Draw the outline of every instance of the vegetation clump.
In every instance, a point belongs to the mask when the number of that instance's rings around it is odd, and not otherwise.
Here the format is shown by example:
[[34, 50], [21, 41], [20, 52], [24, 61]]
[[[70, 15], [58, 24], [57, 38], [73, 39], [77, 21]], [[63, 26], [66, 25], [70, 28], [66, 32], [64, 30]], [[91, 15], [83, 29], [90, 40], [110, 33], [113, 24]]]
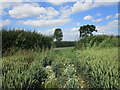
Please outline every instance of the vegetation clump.
[[36, 33], [38, 32], [32, 31], [34, 32], [30, 31], [19, 30], [11, 29], [13, 30], [2, 29], [0, 32], [2, 32], [2, 54], [5, 54], [3, 53], [8, 52], [8, 53], [12, 50], [10, 49], [14, 50], [14, 52], [18, 50], [19, 49], [34, 50], [40, 50], [48, 48], [50, 49], [52, 46], [52, 40], [53, 42], [52, 36], [45, 36], [41, 34]]
[[[119, 41], [118, 41], [120, 37], [118, 36], [111, 36], [103, 35], [91, 36], [84, 37], [80, 40], [75, 42], [69, 42], [61, 41], [62, 36], [57, 40], [59, 41], [53, 42], [53, 40], [53, 36], [46, 36], [39, 34], [35, 32], [26, 31], [6, 30], [2, 30], [3, 36], [3, 51], [4, 56], [0, 61], [3, 65], [3, 68], [1, 65], [0, 68], [3, 74], [0, 78], [1, 79], [2, 77], [2, 83], [1, 85], [3, 90], [14, 88], [13, 89], [27, 89], [48, 88], [69, 88], [67, 89], [76, 88], [109, 88], [118, 89], [120, 88], [119, 83], [119, 78], [118, 51], [118, 47], [120, 46]], [[58, 47], [67, 46], [74, 46], [75, 44], [75, 48], [73, 48], [53, 49], [53, 43]]]

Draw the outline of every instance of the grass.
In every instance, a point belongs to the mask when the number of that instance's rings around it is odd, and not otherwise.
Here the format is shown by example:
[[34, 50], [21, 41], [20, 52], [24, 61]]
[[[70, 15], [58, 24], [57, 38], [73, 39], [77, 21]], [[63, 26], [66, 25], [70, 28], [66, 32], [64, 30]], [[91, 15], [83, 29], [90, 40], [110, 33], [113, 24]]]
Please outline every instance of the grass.
[[[118, 81], [119, 81], [119, 75], [118, 71], [119, 69], [118, 62], [119, 64], [118, 57], [118, 46], [115, 40], [117, 40], [116, 37], [111, 36], [112, 40], [109, 44], [109, 42], [110, 38], [106, 36], [106, 40], [103, 36], [95, 36], [97, 37], [96, 41], [92, 40], [92, 37], [89, 37], [84, 44], [86, 46], [82, 46], [85, 48], [80, 49], [80, 43], [77, 44], [79, 48], [78, 49], [74, 48], [59, 49], [44, 50], [42, 51], [23, 50], [19, 50], [12, 54], [9, 54], [9, 56], [3, 57], [0, 61], [4, 64], [2, 65], [4, 66], [0, 65], [0, 69], [2, 69], [3, 70], [2, 85], [3, 90], [14, 88], [14, 89], [21, 88], [19, 89], [26, 88], [24, 89], [37, 88], [88, 88], [88, 86], [91, 88], [112, 88], [116, 89], [120, 88]], [[98, 38], [98, 37], [102, 37], [99, 39], [104, 41], [97, 42]], [[86, 82], [85, 84], [80, 82]], [[114, 42], [113, 44], [111, 43]]]
[[[42, 66], [42, 60], [46, 57], [47, 53], [45, 52], [40, 53], [36, 52], [29, 51], [28, 53], [28, 50], [26, 54], [26, 52], [21, 51], [16, 54], [16, 55], [5, 57], [2, 59], [3, 63], [3, 76], [2, 81], [3, 83], [2, 88], [6, 90], [7, 89], [12, 88], [16, 89], [19, 88], [34, 88], [38, 87], [41, 88], [41, 84], [46, 75], [44, 70]], [[1, 58], [0, 60], [1, 62]]]
[[45, 51], [41, 52], [25, 51], [20, 51], [15, 54], [11, 56], [5, 57], [1, 60], [0, 58], [0, 61], [3, 61], [3, 86], [2, 84], [3, 89], [16, 88], [43, 88], [86, 88], [84, 84], [83, 83], [82, 85], [80, 80], [86, 80], [83, 82], [87, 81], [87, 82], [91, 88], [120, 88], [118, 82], [119, 78], [118, 69], [118, 48], [114, 47], [114, 48], [106, 48], [97, 49], [95, 48], [83, 50], [76, 50], [69, 48], [58, 50]]
[[83, 49], [92, 48], [96, 48], [96, 47], [100, 49], [102, 48], [106, 48], [119, 47], [120, 45], [119, 46], [120, 41], [119, 43], [120, 39], [119, 41], [120, 37], [120, 36], [114, 36], [100, 35], [96, 35], [98, 36], [94, 36], [86, 37], [78, 41], [76, 41], [76, 43], [75, 48], [78, 49], [85, 50]]
[[118, 57], [118, 48], [111, 48], [95, 49], [91, 48], [93, 49], [88, 49], [83, 51], [77, 50], [79, 51], [76, 51], [78, 58], [78, 62], [76, 64], [78, 71], [83, 74], [84, 78], [86, 78], [89, 83], [90, 83], [91, 87], [98, 88], [120, 88], [119, 85], [119, 78], [118, 67], [119, 69], [118, 62], [119, 64]]

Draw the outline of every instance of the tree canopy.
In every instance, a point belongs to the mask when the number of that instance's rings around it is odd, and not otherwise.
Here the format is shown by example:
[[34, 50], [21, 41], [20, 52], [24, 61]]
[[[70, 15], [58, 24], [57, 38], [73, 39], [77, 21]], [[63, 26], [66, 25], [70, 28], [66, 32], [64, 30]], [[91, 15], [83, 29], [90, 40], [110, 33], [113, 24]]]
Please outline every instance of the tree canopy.
[[56, 28], [54, 32], [54, 38], [57, 40], [55, 41], [59, 41], [58, 42], [62, 40], [63, 34], [61, 29], [60, 28]]
[[96, 31], [97, 33], [96, 27], [93, 25], [84, 25], [82, 26], [81, 26], [79, 30], [80, 32], [80, 37], [82, 38], [90, 36], [93, 36], [92, 32]]

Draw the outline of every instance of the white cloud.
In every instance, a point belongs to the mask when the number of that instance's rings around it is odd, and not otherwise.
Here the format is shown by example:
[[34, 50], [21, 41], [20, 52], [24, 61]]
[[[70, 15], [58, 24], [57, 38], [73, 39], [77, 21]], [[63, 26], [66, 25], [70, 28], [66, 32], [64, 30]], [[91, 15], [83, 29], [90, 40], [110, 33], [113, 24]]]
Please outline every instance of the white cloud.
[[94, 2], [119, 2], [119, 0], [94, 0]]
[[110, 15], [108, 17], [107, 15], [105, 19], [109, 19], [113, 16]]
[[6, 26], [11, 24], [11, 21], [8, 19], [4, 20], [2, 20], [0, 24], [0, 26]]
[[98, 25], [97, 27], [96, 25], [96, 29], [99, 31], [97, 32], [103, 32], [109, 29], [109, 27], [103, 26]]
[[53, 35], [54, 33], [55, 28], [51, 28], [53, 29], [49, 29], [44, 31], [35, 31], [38, 33], [45, 35]]
[[60, 14], [61, 12], [60, 18], [67, 18], [72, 14], [71, 11], [70, 6], [65, 6], [64, 8], [63, 6], [60, 10]]
[[[61, 15], [59, 15], [63, 18], [69, 17], [71, 15], [76, 13], [81, 12], [94, 8], [101, 6], [106, 6], [114, 4], [116, 2], [108, 2], [106, 3], [102, 2], [98, 1], [100, 2], [96, 1], [93, 3], [89, 1], [91, 0], [87, 0], [87, 2], [83, 3], [81, 2], [83, 1], [78, 1], [74, 4], [72, 4], [74, 5], [70, 7], [70, 6], [65, 7], [61, 8], [60, 13], [61, 11]], [[100, 17], [100, 14], [99, 15]], [[98, 21], [99, 21], [99, 20], [98, 19]]]
[[120, 17], [120, 13], [116, 13], [115, 15], [115, 19], [116, 18]]
[[51, 20], [30, 20], [24, 21], [20, 21], [21, 24], [31, 26], [29, 27], [40, 28], [49, 28], [54, 26], [63, 25], [70, 22], [70, 19], [53, 19]]
[[102, 21], [102, 18], [98, 18], [100, 19], [95, 19], [97, 20], [93, 19], [92, 21], [94, 22], [98, 22]]
[[99, 25], [96, 27], [99, 32], [102, 32], [108, 30], [112, 30], [110, 29], [117, 30], [114, 28], [118, 28], [118, 20], [115, 20], [108, 22], [108, 24], [104, 26], [101, 26]]
[[93, 8], [101, 6], [109, 6], [115, 4], [117, 2], [110, 2], [106, 1], [102, 2], [104, 1], [98, 2], [99, 1], [95, 2], [94, 3], [92, 7]]
[[103, 2], [104, 1], [94, 0], [94, 3], [91, 2], [93, 1], [88, 0], [84, 3], [81, 2], [83, 1], [79, 1], [74, 4], [71, 8], [71, 12], [74, 13], [80, 12], [91, 9], [97, 7], [102, 6], [106, 6], [114, 4], [116, 2], [108, 2], [107, 0], [105, 4], [105, 1]]
[[92, 8], [92, 3], [83, 3], [79, 1], [80, 2], [76, 2], [71, 8], [72, 13], [75, 13], [87, 10]]
[[99, 32], [101, 33], [97, 33], [94, 35], [114, 35], [116, 33], [112, 32], [106, 32], [108, 33], [104, 32]]
[[120, 21], [116, 20], [114, 20], [107, 23], [111, 26], [113, 26], [116, 25], [114, 26], [118, 25], [118, 21], [119, 23]]
[[38, 4], [33, 3], [35, 4], [32, 3], [32, 4], [25, 3], [27, 4], [23, 4], [13, 8], [13, 9], [9, 11], [9, 13], [12, 17], [16, 18], [20, 18], [33, 17], [37, 17], [45, 19], [52, 18], [59, 15], [59, 12], [58, 11], [51, 7], [43, 8], [45, 7], [39, 7]]
[[86, 16], [82, 19], [87, 20], [91, 20], [93, 22], [98, 22], [102, 21], [102, 18], [97, 19], [93, 19], [93, 17], [89, 15]]
[[[55, 0], [0, 0], [3, 2], [73, 2], [78, 1], [80, 0], [57, 0], [59, 1]], [[90, 2], [94, 1], [97, 2], [118, 2], [120, 0], [82, 0], [80, 1]]]
[[[56, 3], [68, 2], [72, 2], [79, 1], [77, 2], [72, 6], [70, 7], [69, 5], [69, 8], [62, 8], [60, 11], [60, 12], [51, 7], [51, 9], [43, 8], [45, 7], [41, 7], [36, 3], [32, 4], [30, 3], [34, 3], [33, 2], [25, 4], [24, 4], [17, 6], [16, 3], [10, 5], [10, 6], [14, 5], [12, 6], [16, 5], [16, 7], [13, 7], [13, 9], [9, 11], [9, 13], [12, 17], [17, 18], [33, 17], [38, 17], [42, 19], [42, 18], [45, 19], [53, 18], [54, 17], [60, 15], [60, 18], [64, 18], [68, 17], [72, 14], [79, 12], [80, 12], [91, 9], [92, 8], [97, 7], [103, 5], [110, 5], [112, 4], [104, 3], [99, 3], [95, 2], [94, 4], [90, 2], [89, 1], [91, 0], [87, 0], [87, 1], [86, 3], [82, 3], [82, 1], [74, 0], [65, 0], [67, 1], [63, 0], [56, 1], [52, 0], [48, 0], [44, 2], [50, 2], [54, 3], [58, 2]], [[24, 1], [26, 0], [21, 0], [19, 3], [23, 1]], [[36, 6], [33, 4], [37, 4]], [[14, 1], [18, 2], [16, 0]], [[8, 2], [11, 3], [13, 2]], [[51, 12], [52, 10], [52, 14]], [[61, 16], [60, 14], [61, 12]]]
[[24, 2], [26, 0], [1, 0], [1, 2]]
[[4, 9], [14, 7], [19, 5], [23, 3], [20, 2], [4, 2], [0, 3], [3, 5], [0, 7], [0, 15], [4, 15], [8, 13], [4, 11]]
[[56, 0], [46, 0], [50, 3], [56, 5], [60, 5], [64, 3], [67, 3], [63, 1], [65, 0], [54, 1]]
[[79, 0], [47, 0], [47, 2], [48, 2], [55, 5], [59, 5], [69, 2], [75, 2]]
[[81, 26], [80, 25], [79, 21], [78, 23], [76, 23], [77, 26]]
[[78, 31], [80, 29], [78, 28], [70, 28], [65, 30], [69, 31]]
[[84, 20], [92, 20], [93, 17], [89, 15], [88, 15], [84, 17]]

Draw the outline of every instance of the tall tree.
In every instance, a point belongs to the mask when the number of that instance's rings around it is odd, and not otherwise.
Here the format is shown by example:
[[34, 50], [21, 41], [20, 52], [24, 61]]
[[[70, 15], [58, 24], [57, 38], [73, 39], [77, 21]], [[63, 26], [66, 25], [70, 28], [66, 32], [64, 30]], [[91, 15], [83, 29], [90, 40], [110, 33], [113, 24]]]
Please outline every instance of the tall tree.
[[60, 28], [56, 28], [54, 32], [54, 38], [57, 40], [55, 41], [59, 41], [58, 42], [62, 40], [63, 34], [61, 29]]
[[93, 36], [92, 32], [96, 31], [97, 33], [96, 27], [93, 25], [84, 25], [82, 26], [81, 26], [79, 30], [80, 32], [80, 37], [82, 38], [90, 36]]

